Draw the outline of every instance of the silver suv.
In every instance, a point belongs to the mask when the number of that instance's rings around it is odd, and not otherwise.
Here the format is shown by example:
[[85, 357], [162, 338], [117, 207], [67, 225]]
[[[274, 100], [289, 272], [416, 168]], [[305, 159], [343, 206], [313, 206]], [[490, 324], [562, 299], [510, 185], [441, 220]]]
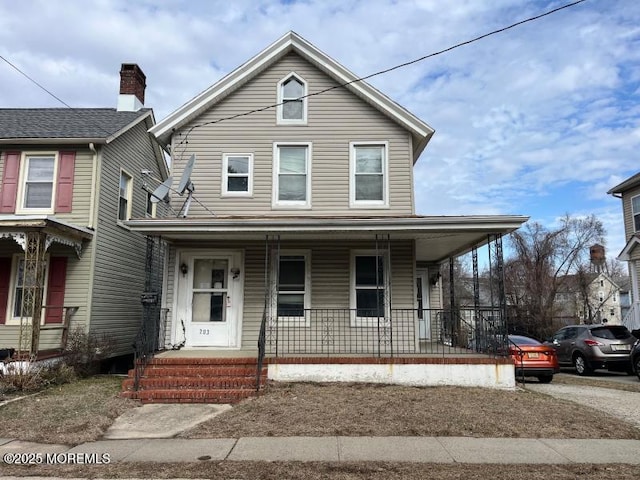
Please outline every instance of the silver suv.
[[561, 366], [574, 366], [579, 375], [588, 375], [595, 369], [606, 369], [614, 371], [624, 371], [633, 375], [629, 360], [631, 350], [636, 340], [626, 327], [619, 325], [595, 324], [597, 325], [574, 325], [565, 327], [556, 332], [548, 343], [555, 348]]

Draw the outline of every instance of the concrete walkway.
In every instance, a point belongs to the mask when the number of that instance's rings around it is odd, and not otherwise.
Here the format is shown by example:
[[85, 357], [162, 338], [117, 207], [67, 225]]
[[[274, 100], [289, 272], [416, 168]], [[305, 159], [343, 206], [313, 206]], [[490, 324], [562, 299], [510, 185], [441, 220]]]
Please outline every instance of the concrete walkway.
[[[607, 463], [640, 464], [640, 440], [582, 439], [529, 439], [507, 438], [433, 437], [254, 437], [211, 439], [189, 439], [161, 438], [103, 440], [82, 444], [72, 448], [63, 445], [39, 444], [9, 439], [0, 439], [0, 457], [4, 463], [16, 463], [16, 458], [29, 459], [28, 453], [41, 454], [42, 463], [61, 464], [135, 462], [259, 461], [295, 461], [304, 462], [317, 461], [336, 462], [369, 461], [438, 463], [542, 464]], [[598, 452], [594, 456], [586, 452]]]

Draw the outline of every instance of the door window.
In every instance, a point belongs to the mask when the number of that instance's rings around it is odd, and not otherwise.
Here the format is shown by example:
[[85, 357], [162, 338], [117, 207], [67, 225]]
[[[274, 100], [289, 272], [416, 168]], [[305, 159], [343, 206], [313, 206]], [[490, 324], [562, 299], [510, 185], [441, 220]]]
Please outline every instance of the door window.
[[192, 318], [192, 322], [226, 322], [226, 310], [228, 290], [228, 260], [218, 259], [194, 259], [193, 283]]

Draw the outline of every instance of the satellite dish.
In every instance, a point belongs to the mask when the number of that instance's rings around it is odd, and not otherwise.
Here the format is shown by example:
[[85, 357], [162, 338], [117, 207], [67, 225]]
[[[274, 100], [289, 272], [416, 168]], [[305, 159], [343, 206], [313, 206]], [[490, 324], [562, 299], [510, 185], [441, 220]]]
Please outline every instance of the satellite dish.
[[173, 179], [170, 175], [166, 180], [159, 185], [151, 194], [151, 203], [157, 203], [161, 201], [168, 202], [169, 198], [169, 194], [173, 180]]
[[178, 216], [183, 218], [187, 217], [192, 198], [192, 195], [195, 188], [191, 181], [191, 177], [196, 158], [195, 154], [192, 154], [187, 163], [181, 177], [176, 191], [182, 196], [186, 190], [187, 193], [187, 197], [178, 215]]
[[195, 162], [196, 157], [195, 154], [192, 154], [186, 165], [177, 188], [177, 192], [181, 195], [186, 191], [192, 192], [194, 190], [194, 186], [191, 181], [191, 177]]

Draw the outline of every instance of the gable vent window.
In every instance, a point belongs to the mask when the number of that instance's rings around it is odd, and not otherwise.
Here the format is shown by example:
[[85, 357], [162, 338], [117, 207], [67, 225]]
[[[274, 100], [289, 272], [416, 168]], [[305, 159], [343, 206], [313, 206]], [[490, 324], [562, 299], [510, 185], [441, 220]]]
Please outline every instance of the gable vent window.
[[279, 124], [305, 124], [307, 120], [307, 99], [305, 97], [307, 93], [306, 83], [302, 79], [293, 73], [278, 84], [278, 105], [277, 112]]

